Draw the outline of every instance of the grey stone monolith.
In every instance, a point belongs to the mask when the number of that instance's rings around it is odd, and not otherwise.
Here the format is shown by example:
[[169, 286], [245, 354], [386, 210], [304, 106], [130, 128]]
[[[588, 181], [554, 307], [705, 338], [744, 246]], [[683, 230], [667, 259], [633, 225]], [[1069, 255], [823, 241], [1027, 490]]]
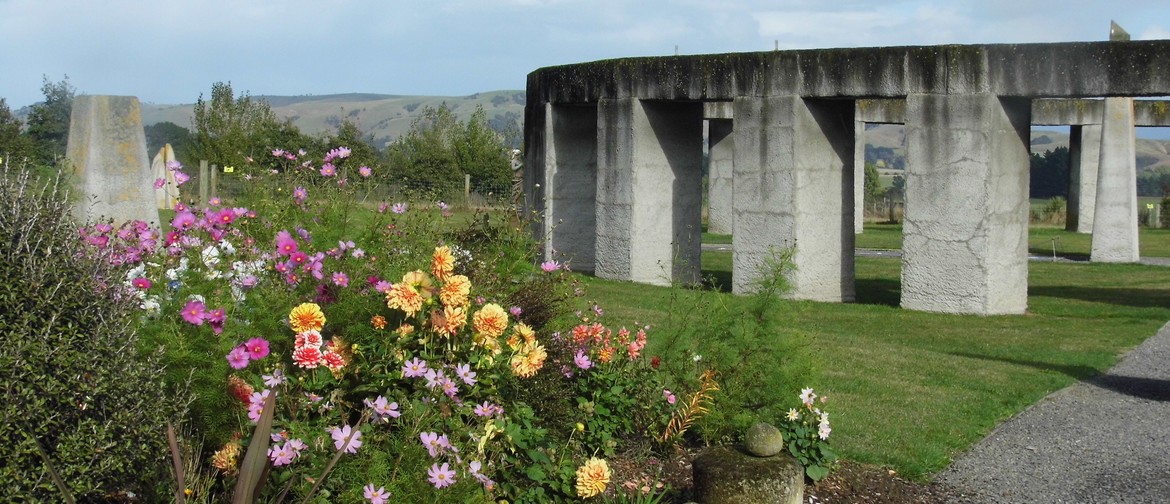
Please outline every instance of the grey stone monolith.
[[1069, 195], [1066, 212], [1066, 230], [1081, 233], [1091, 233], [1093, 229], [1094, 215], [1097, 189], [1098, 167], [1101, 145], [1101, 126], [1096, 124], [1070, 126], [1070, 168]]
[[855, 295], [854, 282], [853, 175], [854, 107], [852, 101], [803, 99], [797, 96], [739, 97], [735, 100], [735, 156], [734, 160], [735, 216], [733, 239], [733, 291], [737, 293], [753, 292], [770, 256], [784, 248], [794, 248], [793, 260], [795, 268], [786, 273], [792, 289], [788, 295], [792, 298], [834, 302], [851, 301]]
[[733, 233], [734, 211], [733, 205], [734, 185], [733, 179], [734, 147], [733, 121], [725, 119], [709, 119], [708, 130], [708, 233], [729, 234]]
[[1133, 98], [1105, 98], [1102, 122], [1102, 134], [1097, 181], [1090, 260], [1094, 262], [1130, 263], [1139, 261], [1136, 180], [1136, 170]]
[[627, 99], [600, 99], [598, 110], [597, 196], [595, 274], [599, 277], [668, 286], [673, 281], [688, 283], [699, 280], [700, 263], [702, 186], [701, 182], [703, 109], [701, 104]]
[[545, 258], [568, 262], [575, 271], [594, 272], [594, 256], [596, 247], [597, 181], [597, 106], [561, 106], [546, 104], [545, 171], [543, 184], [545, 189]]
[[138, 220], [155, 223], [160, 221], [153, 186], [153, 180], [148, 157], [139, 101], [135, 96], [119, 96], [80, 95], [74, 98], [67, 149], [67, 158], [75, 171], [75, 183], [82, 197], [75, 207], [75, 217], [84, 221], [112, 219], [117, 223]]
[[907, 162], [905, 222], [903, 229], [902, 308], [924, 311], [977, 314], [1021, 314], [1027, 307], [1027, 258], [1030, 104], [1027, 98], [1002, 98], [992, 94], [943, 95], [939, 94], [910, 94], [907, 98]]

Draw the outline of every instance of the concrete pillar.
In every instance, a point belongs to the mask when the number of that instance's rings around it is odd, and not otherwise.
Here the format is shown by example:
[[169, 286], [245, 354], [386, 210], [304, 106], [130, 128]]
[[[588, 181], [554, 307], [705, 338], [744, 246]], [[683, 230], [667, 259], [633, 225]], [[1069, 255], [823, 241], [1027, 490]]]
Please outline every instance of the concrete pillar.
[[1105, 98], [1102, 122], [1102, 134], [1098, 170], [1091, 253], [1090, 261], [1097, 262], [1129, 263], [1139, 261], [1136, 180], [1135, 138], [1133, 104], [1133, 98]]
[[731, 234], [733, 229], [733, 177], [734, 137], [732, 133], [733, 125], [732, 120], [712, 119], [708, 121], [708, 184], [708, 232], [719, 234]]
[[79, 95], [73, 101], [67, 149], [67, 158], [75, 170], [75, 183], [81, 197], [74, 210], [74, 216], [83, 221], [111, 219], [118, 223], [135, 220], [141, 220], [156, 224], [160, 222], [159, 213], [156, 206], [152, 175], [148, 157], [139, 100], [132, 96], [109, 96]]
[[599, 277], [668, 286], [672, 281], [695, 282], [700, 277], [702, 138], [703, 112], [702, 103], [659, 102], [634, 99], [602, 99], [599, 104], [597, 127], [597, 241], [595, 259], [595, 274]]
[[590, 272], [594, 270], [594, 257], [596, 245], [596, 210], [598, 127], [596, 106], [558, 106], [547, 104], [547, 111], [545, 156], [545, 178], [542, 186], [546, 187], [544, 230], [544, 255], [546, 259], [567, 260], [574, 270]]
[[762, 266], [774, 250], [795, 246], [793, 260], [796, 268], [788, 272], [793, 298], [835, 302], [854, 300], [854, 255], [853, 208], [854, 104], [847, 100], [806, 100], [796, 96], [740, 97], [735, 100], [735, 157], [734, 161], [735, 215], [733, 238], [733, 292], [747, 293], [755, 290]]
[[938, 95], [913, 93], [907, 97], [907, 168], [905, 222], [903, 227], [902, 308], [924, 311], [977, 314], [1021, 314], [1027, 307], [1027, 233], [1029, 218], [1029, 158], [1030, 101], [1025, 98], [1001, 98], [991, 94]]
[[1070, 183], [1066, 217], [1066, 230], [1081, 233], [1091, 233], [1093, 228], [1101, 138], [1101, 126], [1096, 124], [1074, 125], [1070, 127]]
[[864, 121], [855, 121], [853, 166], [854, 168], [854, 234], [862, 234], [864, 225], [865, 193], [865, 146], [864, 135], [866, 124]]

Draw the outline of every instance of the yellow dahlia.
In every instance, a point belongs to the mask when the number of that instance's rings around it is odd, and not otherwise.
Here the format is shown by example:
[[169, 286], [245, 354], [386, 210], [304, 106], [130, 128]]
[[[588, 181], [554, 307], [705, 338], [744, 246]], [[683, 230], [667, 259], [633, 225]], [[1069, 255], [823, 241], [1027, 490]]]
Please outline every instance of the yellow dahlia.
[[294, 333], [299, 333], [310, 330], [320, 331], [325, 323], [326, 319], [319, 305], [312, 303], [304, 303], [292, 309], [289, 315], [289, 324]]
[[533, 343], [525, 345], [520, 352], [513, 356], [511, 363], [512, 373], [525, 379], [534, 375], [542, 368], [547, 355], [546, 351], [543, 346]]
[[466, 325], [467, 317], [465, 308], [461, 306], [453, 306], [449, 305], [440, 310], [433, 310], [431, 318], [431, 326], [439, 336], [449, 337], [453, 336]]
[[430, 299], [434, 292], [434, 287], [431, 278], [425, 273], [420, 270], [416, 270], [405, 274], [402, 279], [402, 283], [412, 286], [425, 299]]
[[241, 444], [234, 439], [226, 444], [212, 456], [211, 465], [222, 472], [227, 475], [231, 475], [236, 474], [239, 457], [242, 450]]
[[423, 297], [415, 287], [406, 282], [400, 282], [392, 286], [386, 293], [386, 300], [387, 307], [405, 312], [408, 317], [413, 316], [422, 309], [424, 301]]
[[589, 498], [600, 494], [604, 491], [611, 478], [611, 472], [605, 460], [594, 457], [590, 459], [576, 471], [576, 487], [578, 496], [582, 498]]
[[463, 275], [453, 275], [446, 279], [444, 285], [440, 288], [439, 295], [440, 300], [444, 305], [451, 306], [467, 306], [469, 297], [471, 284], [469, 279]]
[[441, 281], [446, 281], [453, 271], [455, 260], [448, 246], [442, 246], [436, 248], [433, 254], [432, 261], [432, 273], [434, 277]]
[[508, 320], [508, 314], [500, 305], [493, 303], [488, 303], [473, 315], [473, 325], [475, 332], [485, 338], [495, 339], [501, 336], [504, 332], [507, 326]]

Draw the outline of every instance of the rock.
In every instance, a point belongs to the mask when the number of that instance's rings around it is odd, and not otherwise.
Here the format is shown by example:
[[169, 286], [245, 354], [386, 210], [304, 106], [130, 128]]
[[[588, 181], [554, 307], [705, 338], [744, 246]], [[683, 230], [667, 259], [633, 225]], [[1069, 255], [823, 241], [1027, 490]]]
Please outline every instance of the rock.
[[804, 470], [796, 460], [785, 452], [771, 457], [756, 457], [727, 446], [716, 446], [705, 449], [693, 461], [694, 484], [693, 489], [694, 500], [706, 504], [745, 504], [752, 503], [775, 504], [801, 504], [803, 500], [804, 484]]
[[745, 449], [752, 455], [760, 457], [771, 457], [783, 451], [784, 445], [783, 436], [779, 429], [772, 425], [764, 422], [758, 422], [748, 429], [745, 438]]

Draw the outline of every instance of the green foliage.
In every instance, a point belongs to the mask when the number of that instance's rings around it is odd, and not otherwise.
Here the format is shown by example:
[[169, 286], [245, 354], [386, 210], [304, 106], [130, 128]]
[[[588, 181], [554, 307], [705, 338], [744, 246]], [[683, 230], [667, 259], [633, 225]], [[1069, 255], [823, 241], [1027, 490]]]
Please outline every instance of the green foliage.
[[257, 158], [269, 152], [276, 145], [312, 145], [311, 139], [304, 137], [290, 121], [280, 122], [267, 102], [252, 98], [248, 93], [235, 97], [230, 83], [217, 82], [212, 85], [210, 101], [205, 101], [201, 94], [194, 107], [193, 116], [194, 135], [193, 156], [219, 166], [237, 166], [244, 163], [248, 158]]
[[34, 163], [41, 165], [54, 165], [65, 155], [70, 125], [72, 105], [76, 89], [69, 83], [67, 74], [60, 82], [50, 82], [47, 76], [43, 77], [42, 91], [46, 100], [33, 106], [27, 120], [26, 134], [34, 145]]
[[460, 123], [449, 108], [444, 104], [437, 108], [426, 107], [414, 121], [409, 132], [393, 142], [384, 154], [393, 180], [432, 195], [436, 198], [443, 198], [459, 192], [463, 187], [464, 175], [470, 175], [477, 192], [484, 194], [506, 195], [511, 180], [510, 155], [499, 135], [488, 126], [486, 115], [480, 106], [465, 125]]
[[875, 201], [882, 196], [883, 189], [881, 186], [879, 173], [876, 167], [873, 163], [866, 162], [864, 166], [864, 201]]
[[1038, 208], [1033, 207], [1031, 211], [1031, 222], [1052, 225], [1063, 225], [1066, 219], [1067, 213], [1067, 202], [1064, 197], [1056, 196], [1047, 200], [1042, 207]]
[[1065, 147], [1059, 147], [1052, 150], [1046, 151], [1043, 155], [1035, 153], [1031, 154], [1030, 161], [1030, 181], [1029, 190], [1030, 198], [1042, 198], [1046, 199], [1056, 197], [1064, 198], [1068, 196], [1069, 182], [1069, 149]]
[[754, 293], [743, 303], [728, 303], [717, 297], [705, 296], [702, 292], [676, 287], [672, 288], [669, 304], [669, 317], [660, 329], [662, 344], [655, 349], [662, 352], [662, 365], [683, 389], [698, 390], [698, 382], [705, 369], [715, 370], [720, 390], [712, 392], [713, 402], [710, 413], [698, 419], [694, 430], [707, 442], [728, 442], [738, 439], [752, 424], [779, 416], [784, 399], [777, 394], [798, 388], [812, 377], [816, 368], [811, 336], [802, 331], [786, 326], [781, 297], [789, 288], [785, 274], [792, 266], [792, 249], [776, 250], [764, 261]]
[[4, 98], [0, 98], [0, 155], [10, 166], [20, 166], [33, 155], [33, 146], [31, 141], [26, 135], [22, 134], [22, 122], [14, 116]]
[[186, 162], [197, 162], [190, 156], [193, 148], [193, 136], [188, 129], [171, 122], [161, 122], [144, 127], [148, 155], [152, 160], [156, 153], [167, 144], [171, 145], [175, 152], [176, 159]]
[[158, 354], [138, 354], [138, 336], [131, 329], [137, 303], [123, 288], [124, 269], [112, 266], [104, 253], [91, 254], [80, 240], [59, 180], [43, 189], [25, 172], [5, 171], [0, 179], [0, 196], [6, 203], [0, 213], [0, 240], [7, 245], [0, 252], [0, 325], [5, 343], [0, 351], [0, 416], [6, 419], [0, 426], [0, 434], [7, 442], [0, 444], [0, 477], [4, 482], [3, 502], [60, 502], [63, 496], [51, 483], [37, 445], [41, 445], [50, 464], [68, 486], [69, 492], [83, 501], [95, 501], [132, 492], [149, 499], [155, 483], [166, 477], [165, 423], [184, 409], [186, 396], [182, 381], [166, 388]]

